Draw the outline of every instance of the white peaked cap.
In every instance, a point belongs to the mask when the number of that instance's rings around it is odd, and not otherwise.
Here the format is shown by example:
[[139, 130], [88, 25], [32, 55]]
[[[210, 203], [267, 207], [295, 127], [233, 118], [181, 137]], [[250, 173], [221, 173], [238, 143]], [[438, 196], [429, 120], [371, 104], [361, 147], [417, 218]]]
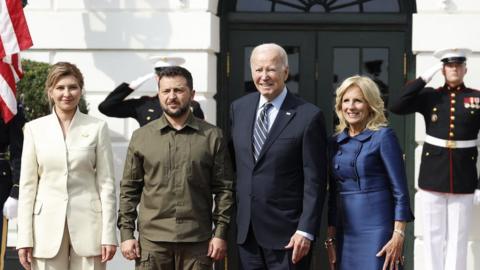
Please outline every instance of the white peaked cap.
[[448, 48], [446, 49], [442, 49], [435, 51], [433, 55], [440, 60], [445, 63], [462, 63], [466, 61], [467, 56], [471, 54], [472, 52], [473, 51], [467, 48]]
[[170, 66], [179, 66], [185, 63], [185, 59], [181, 57], [176, 57], [158, 56], [153, 56], [149, 59], [154, 63], [154, 67], [157, 68], [165, 67]]

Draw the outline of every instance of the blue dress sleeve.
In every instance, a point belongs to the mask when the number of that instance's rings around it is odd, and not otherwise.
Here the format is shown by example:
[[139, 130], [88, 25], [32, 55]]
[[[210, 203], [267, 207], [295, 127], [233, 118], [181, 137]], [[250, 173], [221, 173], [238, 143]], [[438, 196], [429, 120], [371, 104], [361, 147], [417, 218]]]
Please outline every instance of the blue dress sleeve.
[[380, 143], [380, 154], [389, 178], [394, 201], [394, 220], [399, 221], [412, 221], [414, 217], [411, 210], [408, 190], [407, 185], [407, 179], [405, 171], [405, 167], [400, 146], [397, 138], [394, 132], [391, 128], [384, 128], [382, 132]]

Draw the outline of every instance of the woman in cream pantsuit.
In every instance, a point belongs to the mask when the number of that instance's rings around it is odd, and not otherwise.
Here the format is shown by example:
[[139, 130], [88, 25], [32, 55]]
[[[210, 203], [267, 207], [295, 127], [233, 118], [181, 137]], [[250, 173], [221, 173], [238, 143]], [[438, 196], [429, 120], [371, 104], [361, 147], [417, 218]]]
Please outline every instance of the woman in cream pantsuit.
[[26, 124], [24, 130], [24, 141], [20, 179], [17, 247], [19, 251], [19, 259], [25, 269], [85, 270], [92, 269], [105, 269], [106, 262], [114, 256], [117, 246], [115, 223], [116, 199], [113, 172], [113, 163], [108, 128], [105, 122], [81, 113], [78, 108], [83, 86], [83, 76], [75, 65], [65, 62], [59, 62], [53, 66], [47, 78], [46, 89], [49, 100], [53, 102], [52, 114], [37, 119]]

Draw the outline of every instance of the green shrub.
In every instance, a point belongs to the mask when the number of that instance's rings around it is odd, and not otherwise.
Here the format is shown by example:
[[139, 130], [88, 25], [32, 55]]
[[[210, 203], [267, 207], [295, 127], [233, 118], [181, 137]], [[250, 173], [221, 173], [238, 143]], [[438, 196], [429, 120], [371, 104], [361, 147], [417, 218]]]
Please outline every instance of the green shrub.
[[[23, 103], [26, 119], [29, 121], [46, 115], [51, 113], [51, 111], [48, 100], [45, 93], [45, 84], [50, 66], [49, 64], [30, 60], [22, 59], [22, 68], [24, 72], [24, 76], [17, 84], [17, 94], [18, 100]], [[88, 113], [88, 106], [85, 100], [84, 96], [82, 96], [79, 105], [81, 112]]]

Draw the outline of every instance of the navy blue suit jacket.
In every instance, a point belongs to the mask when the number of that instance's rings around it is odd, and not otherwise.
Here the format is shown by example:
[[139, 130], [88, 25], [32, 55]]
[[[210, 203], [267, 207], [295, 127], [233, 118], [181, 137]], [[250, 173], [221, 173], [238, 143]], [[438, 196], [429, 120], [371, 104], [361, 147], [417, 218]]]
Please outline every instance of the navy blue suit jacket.
[[252, 135], [260, 94], [256, 92], [247, 95], [233, 102], [231, 106], [231, 128], [236, 168], [237, 232], [237, 243], [241, 244], [245, 242], [251, 224], [257, 241], [263, 248], [278, 249], [283, 249], [288, 243], [292, 235], [298, 230], [315, 235], [318, 230], [326, 188], [326, 134], [323, 114], [319, 108], [299, 98], [288, 92], [286, 97], [270, 130], [257, 162], [254, 161], [252, 146]]

